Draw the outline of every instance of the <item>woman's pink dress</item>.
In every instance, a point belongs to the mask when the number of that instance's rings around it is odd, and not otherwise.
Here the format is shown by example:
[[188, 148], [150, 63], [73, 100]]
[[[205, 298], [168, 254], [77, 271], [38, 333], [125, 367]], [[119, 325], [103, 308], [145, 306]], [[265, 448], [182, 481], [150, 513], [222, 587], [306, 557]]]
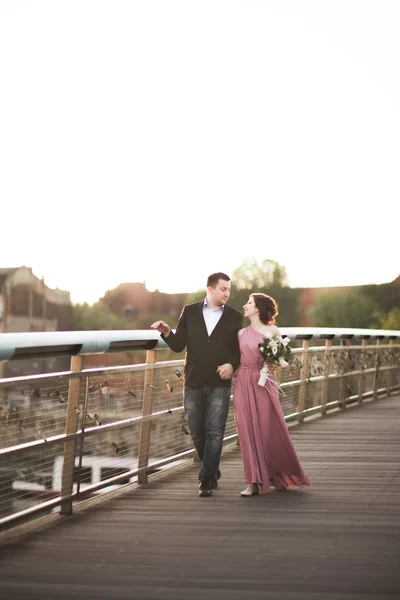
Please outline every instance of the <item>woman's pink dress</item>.
[[243, 332], [240, 339], [241, 363], [234, 387], [233, 397], [236, 422], [240, 443], [246, 483], [260, 483], [262, 493], [269, 492], [271, 486], [281, 490], [296, 486], [304, 487], [312, 484], [302, 468], [290, 437], [274, 382], [267, 381], [266, 386], [262, 387], [258, 385], [259, 375], [264, 362], [257, 345], [263, 341], [264, 335], [251, 327], [247, 327]]

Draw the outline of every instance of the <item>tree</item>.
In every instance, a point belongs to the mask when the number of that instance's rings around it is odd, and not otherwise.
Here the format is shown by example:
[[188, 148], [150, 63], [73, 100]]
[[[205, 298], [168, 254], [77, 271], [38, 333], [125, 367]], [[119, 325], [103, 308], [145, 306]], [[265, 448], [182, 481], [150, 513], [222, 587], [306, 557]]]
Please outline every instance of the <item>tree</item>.
[[[229, 304], [241, 312], [243, 306], [248, 300], [250, 293], [261, 292], [270, 295], [277, 301], [279, 309], [279, 315], [277, 320], [278, 326], [299, 326], [299, 321], [298, 298], [299, 294], [299, 290], [288, 287], [286, 269], [273, 260], [266, 259], [260, 264], [254, 259], [249, 259], [244, 261], [241, 265], [234, 270], [232, 278], [232, 289]], [[205, 290], [201, 290], [191, 294], [188, 300], [189, 303], [200, 301], [205, 297]]]
[[74, 305], [72, 318], [73, 324], [73, 329], [78, 331], [85, 330], [112, 330], [135, 329], [132, 325], [132, 321], [117, 316], [108, 309], [103, 303], [99, 301], [92, 306], [88, 305], [87, 303]]
[[278, 304], [279, 314], [277, 320], [278, 326], [298, 326], [299, 322], [298, 297], [299, 293], [297, 289], [290, 288], [287, 283], [287, 273], [285, 268], [275, 261], [267, 259], [259, 263], [254, 259], [247, 259], [234, 271], [232, 281], [232, 291], [230, 299], [230, 304], [241, 312], [243, 306], [248, 300], [250, 294], [258, 292], [264, 293], [273, 297]]
[[322, 293], [317, 297], [315, 305], [310, 311], [310, 319], [313, 327], [337, 327], [360, 328], [367, 328], [376, 327], [376, 314], [377, 306], [373, 300], [360, 289], [356, 289], [346, 293], [338, 292], [328, 292]]
[[398, 277], [394, 282], [376, 285], [367, 285], [362, 287], [363, 292], [371, 298], [379, 307], [379, 309], [382, 313], [387, 315], [392, 309], [400, 306], [400, 281]]
[[400, 330], [400, 308], [396, 307], [389, 311], [386, 315], [382, 313], [378, 315], [378, 319], [380, 324], [380, 328], [390, 330]]
[[233, 275], [233, 285], [236, 290], [259, 290], [267, 288], [281, 286], [279, 287], [288, 286], [288, 281], [286, 269], [278, 263], [270, 259], [265, 259], [260, 263], [255, 259], [245, 259], [241, 265], [234, 270]]

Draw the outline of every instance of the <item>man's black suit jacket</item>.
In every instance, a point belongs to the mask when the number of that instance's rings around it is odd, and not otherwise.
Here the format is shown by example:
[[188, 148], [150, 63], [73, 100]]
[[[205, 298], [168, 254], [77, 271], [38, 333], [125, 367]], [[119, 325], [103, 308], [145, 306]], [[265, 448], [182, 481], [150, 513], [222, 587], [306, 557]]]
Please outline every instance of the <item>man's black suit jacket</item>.
[[217, 373], [217, 367], [229, 362], [235, 370], [240, 364], [240, 353], [238, 339], [238, 331], [243, 327], [243, 314], [228, 305], [224, 305], [223, 314], [209, 337], [203, 315], [203, 301], [185, 306], [181, 314], [175, 333], [171, 331], [168, 337], [161, 336], [173, 351], [180, 352], [187, 348], [185, 366], [185, 387], [194, 387], [206, 385], [213, 387], [221, 386], [228, 388], [231, 384], [231, 380], [222, 380]]

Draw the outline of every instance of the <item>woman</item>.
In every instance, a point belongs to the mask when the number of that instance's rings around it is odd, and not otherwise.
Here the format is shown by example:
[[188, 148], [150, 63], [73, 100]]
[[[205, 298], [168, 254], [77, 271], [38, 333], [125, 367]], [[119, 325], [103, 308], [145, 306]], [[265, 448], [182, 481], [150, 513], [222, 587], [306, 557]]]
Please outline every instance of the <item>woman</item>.
[[264, 361], [258, 346], [267, 334], [281, 334], [275, 324], [278, 308], [274, 299], [264, 293], [255, 293], [250, 295], [248, 302], [244, 307], [244, 316], [250, 320], [250, 326], [239, 331], [239, 342], [241, 354], [241, 363], [238, 371], [234, 389], [234, 409], [244, 468], [245, 480], [249, 485], [240, 495], [249, 496], [270, 491], [271, 485], [280, 490], [295, 486], [304, 487], [310, 485], [310, 481], [301, 466], [289, 434], [278, 397], [277, 387], [272, 374], [273, 381], [267, 380], [264, 388], [257, 384]]

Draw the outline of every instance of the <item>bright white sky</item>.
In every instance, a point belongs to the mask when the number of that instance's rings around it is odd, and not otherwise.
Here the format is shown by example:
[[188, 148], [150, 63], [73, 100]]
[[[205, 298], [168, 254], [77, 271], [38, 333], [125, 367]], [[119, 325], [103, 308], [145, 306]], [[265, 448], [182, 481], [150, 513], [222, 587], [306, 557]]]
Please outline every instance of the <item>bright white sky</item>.
[[393, 280], [400, 272], [399, 230], [400, 182], [400, 2], [394, 0], [237, 1], [0, 0], [0, 196], [1, 200], [0, 267], [27, 265], [50, 286], [70, 290], [73, 302], [94, 301], [121, 282], [146, 281], [148, 288], [169, 292], [189, 292], [204, 288], [208, 273], [221, 270], [230, 274], [245, 258], [272, 259], [286, 267], [291, 286], [324, 286], [380, 283]]

